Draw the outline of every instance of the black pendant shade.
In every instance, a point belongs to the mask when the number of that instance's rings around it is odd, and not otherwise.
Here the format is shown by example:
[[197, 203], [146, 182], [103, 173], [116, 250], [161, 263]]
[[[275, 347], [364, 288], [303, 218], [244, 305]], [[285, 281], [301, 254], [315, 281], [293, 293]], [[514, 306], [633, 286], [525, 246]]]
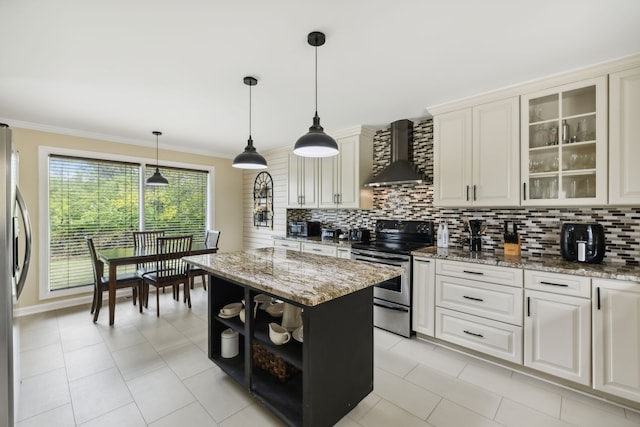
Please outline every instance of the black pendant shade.
[[257, 85], [257, 79], [248, 76], [243, 79], [244, 83], [249, 86], [249, 136], [248, 143], [243, 152], [235, 157], [232, 166], [241, 169], [262, 169], [267, 168], [267, 163], [265, 158], [257, 152], [253, 145], [253, 141], [251, 135], [251, 86]]
[[152, 132], [156, 137], [156, 169], [153, 175], [146, 180], [146, 184], [150, 186], [168, 186], [168, 180], [162, 176], [159, 171], [158, 162], [158, 137], [163, 134], [157, 130]]
[[320, 32], [311, 32], [308, 36], [308, 43], [316, 48], [315, 51], [315, 100], [316, 108], [315, 115], [313, 119], [313, 125], [309, 128], [309, 132], [298, 139], [293, 150], [294, 154], [305, 157], [327, 157], [337, 155], [339, 151], [336, 141], [330, 136], [325, 133], [320, 123], [320, 119], [317, 112], [317, 47], [322, 46], [325, 42], [325, 35]]

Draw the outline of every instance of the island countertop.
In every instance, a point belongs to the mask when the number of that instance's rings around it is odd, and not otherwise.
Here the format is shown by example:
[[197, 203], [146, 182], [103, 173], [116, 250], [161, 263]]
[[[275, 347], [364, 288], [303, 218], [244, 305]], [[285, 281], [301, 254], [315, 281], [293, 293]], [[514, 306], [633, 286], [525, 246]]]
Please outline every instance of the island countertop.
[[255, 289], [307, 306], [315, 306], [374, 285], [405, 273], [404, 269], [399, 267], [375, 265], [360, 261], [322, 256], [275, 248], [261, 248], [234, 252], [192, 256], [184, 257], [185, 261], [221, 277], [247, 285]]

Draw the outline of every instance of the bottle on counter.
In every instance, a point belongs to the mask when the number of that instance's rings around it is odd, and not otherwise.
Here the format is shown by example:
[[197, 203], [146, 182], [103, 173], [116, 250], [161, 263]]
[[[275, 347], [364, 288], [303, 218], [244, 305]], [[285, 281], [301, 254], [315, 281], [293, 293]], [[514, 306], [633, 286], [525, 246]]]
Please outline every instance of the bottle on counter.
[[448, 229], [446, 221], [445, 221], [443, 226], [443, 230], [442, 247], [446, 248], [448, 247], [449, 237]]
[[438, 227], [437, 234], [437, 247], [443, 247], [443, 243], [444, 231], [443, 223], [440, 223]]

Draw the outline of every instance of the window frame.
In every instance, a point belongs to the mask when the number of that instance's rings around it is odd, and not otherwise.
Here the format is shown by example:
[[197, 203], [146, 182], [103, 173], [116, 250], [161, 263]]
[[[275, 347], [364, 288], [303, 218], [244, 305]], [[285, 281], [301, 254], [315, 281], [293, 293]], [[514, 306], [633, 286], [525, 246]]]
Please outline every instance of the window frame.
[[[86, 294], [93, 291], [92, 288], [83, 286], [51, 291], [49, 287], [49, 250], [50, 246], [49, 211], [49, 155], [79, 157], [95, 160], [135, 163], [140, 163], [140, 179], [139, 206], [140, 226], [144, 231], [144, 198], [146, 189], [145, 180], [147, 166], [155, 168], [156, 159], [152, 158], [129, 156], [93, 151], [72, 149], [49, 146], [40, 146], [38, 151], [39, 189], [38, 200], [40, 208], [39, 213], [39, 261], [38, 265], [39, 275], [38, 286], [40, 300]], [[172, 161], [160, 161], [160, 167], [166, 167], [208, 171], [206, 221], [207, 229], [215, 229], [215, 200], [214, 196], [215, 180], [215, 170], [214, 166]]]

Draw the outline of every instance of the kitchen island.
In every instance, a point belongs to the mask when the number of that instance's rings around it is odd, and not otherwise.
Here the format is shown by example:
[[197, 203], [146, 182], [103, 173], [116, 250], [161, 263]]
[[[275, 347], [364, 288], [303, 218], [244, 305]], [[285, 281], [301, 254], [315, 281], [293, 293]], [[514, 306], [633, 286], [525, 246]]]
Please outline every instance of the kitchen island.
[[[402, 274], [403, 268], [387, 267], [344, 259], [331, 259], [321, 256], [273, 248], [264, 248], [237, 252], [186, 257], [186, 261], [204, 269], [209, 273], [209, 337], [208, 356], [225, 372], [261, 401], [286, 423], [293, 426], [330, 426], [337, 422], [373, 390], [373, 285]], [[244, 323], [237, 317], [220, 316], [220, 311], [225, 305], [243, 301], [253, 301], [258, 294], [264, 294], [298, 309], [301, 314], [303, 339], [290, 341], [282, 345], [275, 345], [269, 338], [269, 322], [281, 323], [282, 317], [274, 317], [259, 308], [254, 316], [254, 303], [244, 305]], [[239, 334], [239, 354], [234, 357], [222, 357], [222, 332], [230, 328]]]

